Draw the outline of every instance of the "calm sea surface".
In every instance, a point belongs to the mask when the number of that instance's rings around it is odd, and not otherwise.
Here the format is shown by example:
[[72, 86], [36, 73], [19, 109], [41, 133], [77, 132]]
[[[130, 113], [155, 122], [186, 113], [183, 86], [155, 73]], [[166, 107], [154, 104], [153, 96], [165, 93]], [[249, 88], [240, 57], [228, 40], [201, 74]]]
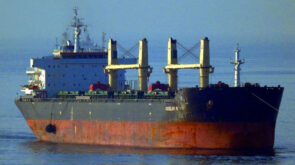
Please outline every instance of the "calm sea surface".
[[[23, 117], [14, 104], [14, 99], [20, 92], [20, 85], [27, 83], [28, 78], [25, 73], [25, 69], [29, 67], [29, 58], [45, 55], [50, 55], [47, 50], [38, 50], [34, 49], [20, 50], [0, 48], [0, 158], [0, 164], [238, 164], [293, 164], [295, 161], [295, 100], [294, 96], [295, 92], [295, 48], [281, 52], [273, 50], [259, 48], [255, 49], [251, 48], [242, 50], [242, 55], [246, 60], [246, 64], [242, 65], [242, 81], [258, 82], [263, 85], [275, 86], [280, 85], [285, 87], [285, 91], [283, 97], [276, 127], [276, 134], [274, 150], [266, 153], [262, 152], [212, 150], [187, 150], [183, 151], [177, 150], [148, 150], [128, 148], [119, 148], [83, 145], [54, 144], [38, 142], [27, 125]], [[215, 83], [221, 80], [231, 85], [233, 82], [233, 66], [229, 63], [230, 59], [233, 55], [233, 48], [220, 50], [211, 48], [211, 64], [215, 66], [215, 73], [211, 75], [210, 79], [211, 83]], [[166, 62], [166, 48], [150, 49], [150, 63], [154, 68], [150, 82], [160, 80], [167, 83], [167, 76], [163, 73], [162, 68]], [[198, 71], [185, 70], [187, 71], [179, 71], [179, 86], [194, 86], [198, 84]], [[127, 79], [136, 79], [136, 71], [127, 71]], [[197, 59], [188, 56], [183, 62], [189, 62]]]

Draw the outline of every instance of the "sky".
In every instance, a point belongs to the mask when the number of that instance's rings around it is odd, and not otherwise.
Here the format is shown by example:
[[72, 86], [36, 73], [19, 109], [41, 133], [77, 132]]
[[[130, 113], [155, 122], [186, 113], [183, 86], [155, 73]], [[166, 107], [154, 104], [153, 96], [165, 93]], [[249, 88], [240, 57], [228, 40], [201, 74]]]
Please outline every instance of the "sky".
[[212, 0], [208, 1], [204, 0], [187, 0], [185, 1], [175, 0], [105, 0], [18, 0], [0, 0], [0, 18], [1, 22], [0, 31], [0, 45], [7, 47], [17, 47], [21, 48], [28, 47], [54, 47], [55, 43], [56, 37], [61, 37], [61, 33], [64, 32], [72, 18], [72, 11], [74, 6], [79, 7], [79, 14], [84, 20], [93, 39], [100, 44], [101, 32], [107, 32], [107, 39], [111, 37], [122, 43], [129, 46], [143, 38], [147, 38], [151, 45], [162, 47], [166, 47], [168, 38], [172, 37], [189, 46], [206, 36], [218, 47], [226, 47], [234, 45], [238, 42], [242, 45], [257, 45], [264, 44], [270, 47], [280, 45], [289, 47], [295, 44], [295, 0], [289, 0], [280, 1], [270, 0]]

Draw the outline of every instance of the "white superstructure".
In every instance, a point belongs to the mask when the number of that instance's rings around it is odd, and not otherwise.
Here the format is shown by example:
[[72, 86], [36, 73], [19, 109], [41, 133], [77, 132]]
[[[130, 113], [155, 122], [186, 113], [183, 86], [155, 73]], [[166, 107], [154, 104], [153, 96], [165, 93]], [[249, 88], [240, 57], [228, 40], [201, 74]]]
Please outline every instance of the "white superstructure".
[[[104, 68], [107, 64], [107, 51], [103, 50], [106, 48], [100, 48], [92, 43], [86, 29], [83, 30], [85, 38], [80, 44], [81, 27], [85, 26], [78, 17], [77, 8], [74, 8], [74, 20], [71, 24], [74, 30], [74, 46], [71, 41], [67, 39], [67, 34], [63, 33], [63, 41], [61, 46], [57, 49], [53, 51], [53, 56], [47, 56], [40, 58], [32, 58], [30, 61], [30, 68], [28, 68], [26, 72], [30, 77], [29, 84], [22, 87], [22, 91], [29, 95], [33, 95], [39, 92], [47, 95], [47, 97], [54, 97], [60, 91], [89, 91], [89, 85], [97, 82], [98, 81], [103, 84], [108, 84], [108, 75], [104, 73]], [[118, 70], [118, 79], [117, 84], [118, 90], [123, 89], [125, 85], [125, 70]], [[137, 58], [119, 58], [117, 63], [126, 64], [137, 63]]]

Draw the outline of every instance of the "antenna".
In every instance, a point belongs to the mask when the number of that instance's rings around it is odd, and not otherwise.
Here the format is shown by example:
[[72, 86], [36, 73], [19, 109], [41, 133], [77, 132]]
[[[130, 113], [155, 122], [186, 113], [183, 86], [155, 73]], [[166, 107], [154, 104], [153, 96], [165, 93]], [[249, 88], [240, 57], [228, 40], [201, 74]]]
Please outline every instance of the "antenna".
[[58, 45], [59, 47], [58, 42], [58, 38], [56, 38], [56, 46], [55, 44], [56, 48], [57, 49], [58, 49]]
[[78, 11], [77, 13], [78, 7], [76, 5], [73, 10], [74, 10], [74, 17], [77, 17], [78, 15]]
[[87, 30], [87, 25], [85, 25], [83, 29], [83, 33], [84, 31], [86, 34]]
[[63, 46], [67, 45], [68, 37], [68, 33], [66, 31], [62, 33], [62, 38], [61, 43], [62, 41], [61, 45]]
[[79, 38], [81, 31], [81, 29], [80, 28], [84, 26], [85, 26], [83, 22], [82, 22], [80, 18], [78, 18], [78, 9], [76, 6], [73, 10], [74, 14], [73, 21], [71, 24], [71, 26], [75, 29], [74, 32], [74, 53], [75, 53], [79, 52], [80, 46], [80, 41], [79, 39], [81, 38]]
[[103, 52], [105, 49], [105, 39], [106, 33], [104, 32], [102, 32], [102, 45], [101, 48]]

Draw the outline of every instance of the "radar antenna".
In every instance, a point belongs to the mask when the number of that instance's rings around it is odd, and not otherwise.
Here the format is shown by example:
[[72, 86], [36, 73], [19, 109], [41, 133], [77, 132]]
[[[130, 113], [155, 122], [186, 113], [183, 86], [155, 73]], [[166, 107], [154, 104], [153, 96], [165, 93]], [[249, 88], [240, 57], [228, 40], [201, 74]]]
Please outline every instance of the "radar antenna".
[[73, 10], [74, 12], [73, 23], [72, 21], [71, 26], [75, 29], [74, 32], [74, 53], [75, 53], [79, 52], [80, 46], [80, 36], [81, 30], [80, 28], [84, 26], [85, 26], [83, 22], [82, 22], [80, 18], [78, 18], [78, 9], [76, 6]]

